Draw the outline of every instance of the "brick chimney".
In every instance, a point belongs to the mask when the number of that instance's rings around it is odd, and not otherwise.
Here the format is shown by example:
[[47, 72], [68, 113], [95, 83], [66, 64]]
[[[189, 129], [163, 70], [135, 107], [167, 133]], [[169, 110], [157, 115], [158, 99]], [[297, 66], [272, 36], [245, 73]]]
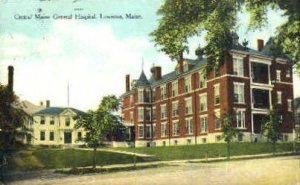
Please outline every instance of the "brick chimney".
[[130, 91], [130, 76], [128, 73], [126, 76], [126, 92]]
[[50, 100], [46, 100], [46, 106], [47, 108], [50, 107]]
[[257, 39], [257, 50], [260, 51], [263, 49], [264, 45], [264, 40], [260, 39]]
[[158, 80], [161, 79], [161, 67], [159, 66], [153, 66], [150, 71], [151, 71], [152, 75], [152, 77], [154, 80]]
[[14, 75], [14, 67], [12, 66], [8, 66], [8, 87], [10, 91], [13, 91], [13, 85], [14, 79], [13, 81]]

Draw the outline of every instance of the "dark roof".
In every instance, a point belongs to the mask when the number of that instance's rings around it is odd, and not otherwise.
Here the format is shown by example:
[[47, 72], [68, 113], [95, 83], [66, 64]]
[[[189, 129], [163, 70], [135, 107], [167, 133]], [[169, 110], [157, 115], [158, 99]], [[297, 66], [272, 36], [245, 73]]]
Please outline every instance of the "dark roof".
[[74, 108], [70, 108], [58, 107], [47, 107], [49, 108], [45, 108], [38, 111], [33, 114], [35, 115], [40, 114], [51, 115], [55, 115], [59, 114], [68, 109], [69, 109], [76, 113], [77, 114], [83, 114], [84, 112]]
[[188, 71], [187, 71], [183, 73], [176, 73], [176, 71], [173, 71], [162, 76], [161, 79], [160, 79], [156, 81], [154, 79], [150, 79], [150, 82], [152, 86], [154, 86], [176, 78], [179, 76], [185, 75], [187, 73], [194, 69], [198, 68], [206, 63], [206, 59], [204, 58], [198, 58], [194, 60], [190, 59], [184, 59], [184, 61], [185, 61], [191, 66]]
[[149, 85], [149, 82], [145, 74], [144, 73], [143, 69], [139, 78], [136, 82], [136, 85], [139, 86], [145, 86]]

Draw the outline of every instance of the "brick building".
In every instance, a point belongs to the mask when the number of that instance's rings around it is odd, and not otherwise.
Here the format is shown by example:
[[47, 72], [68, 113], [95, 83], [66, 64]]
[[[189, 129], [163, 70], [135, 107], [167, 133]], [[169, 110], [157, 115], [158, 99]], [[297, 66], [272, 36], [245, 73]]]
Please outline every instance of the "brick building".
[[283, 139], [288, 140], [292, 138], [293, 122], [293, 114], [292, 110], [293, 90], [292, 72], [288, 58], [283, 55], [276, 57], [272, 56], [269, 42], [264, 46], [263, 40], [258, 40], [258, 46], [257, 50], [246, 48], [238, 44], [227, 52], [225, 54], [224, 61], [215, 69], [205, 75], [206, 58], [199, 57], [195, 60], [186, 59], [182, 58], [178, 61], [174, 71], [164, 75], [161, 74], [161, 67], [157, 66], [152, 66], [151, 71], [152, 75], [149, 81], [142, 70], [139, 79], [133, 80], [130, 85], [130, 76], [126, 74], [126, 91], [122, 96], [122, 115], [124, 123], [129, 127], [129, 137], [135, 141], [136, 146], [163, 145], [177, 145], [194, 144], [218, 142], [222, 141], [222, 119], [224, 115], [234, 110], [236, 113], [236, 127], [244, 133], [237, 138], [240, 141], [256, 141], [264, 139], [261, 135], [261, 124], [270, 109], [276, 109], [280, 110], [279, 116], [282, 122], [282, 127]]

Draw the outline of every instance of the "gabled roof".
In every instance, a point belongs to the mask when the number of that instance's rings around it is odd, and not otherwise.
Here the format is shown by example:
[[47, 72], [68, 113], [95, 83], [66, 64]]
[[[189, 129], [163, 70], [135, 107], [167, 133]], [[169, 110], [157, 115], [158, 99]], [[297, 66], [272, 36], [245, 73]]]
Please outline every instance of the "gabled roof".
[[70, 108], [58, 107], [47, 107], [49, 108], [45, 108], [38, 111], [33, 114], [36, 115], [58, 115], [65, 111], [65, 110], [69, 110], [68, 109], [76, 113], [77, 114], [83, 114], [84, 112], [74, 108]]

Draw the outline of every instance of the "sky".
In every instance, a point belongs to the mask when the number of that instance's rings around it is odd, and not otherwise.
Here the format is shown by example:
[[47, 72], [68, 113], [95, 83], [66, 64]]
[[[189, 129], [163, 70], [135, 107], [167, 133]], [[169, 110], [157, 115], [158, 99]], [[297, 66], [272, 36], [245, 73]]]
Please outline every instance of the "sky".
[[[149, 35], [158, 25], [159, 18], [156, 13], [163, 0], [81, 0], [0, 0], [0, 18], [1, 22], [0, 35], [0, 84], [7, 84], [7, 65], [13, 65], [15, 69], [15, 75], [14, 90], [21, 100], [27, 100], [37, 105], [40, 101], [51, 100], [51, 106], [58, 106], [63, 107], [68, 106], [68, 83], [69, 91], [70, 106], [82, 110], [94, 109], [99, 103], [103, 96], [113, 94], [120, 96], [125, 90], [125, 75], [129, 73], [132, 80], [138, 78], [143, 68], [149, 79], [150, 75], [150, 68], [153, 64], [162, 66], [162, 74], [168, 73], [173, 70], [176, 64], [163, 53], [158, 51]], [[248, 15], [244, 13], [239, 14], [240, 27], [238, 31], [241, 41], [245, 39], [249, 40], [249, 46], [255, 49], [257, 37], [266, 40], [275, 33], [276, 27], [286, 21], [279, 11], [269, 11], [268, 15], [269, 23], [264, 29], [254, 32], [247, 30], [246, 26]], [[194, 51], [199, 41], [204, 42], [201, 38], [194, 37], [189, 39], [191, 52], [184, 57], [195, 58]], [[295, 87], [295, 97], [300, 96], [299, 87]], [[125, 17], [129, 14], [133, 15], [133, 20]], [[40, 14], [43, 18], [36, 18], [35, 14]], [[87, 16], [95, 16], [95, 19], [87, 19]], [[300, 84], [298, 77], [294, 84]]]

